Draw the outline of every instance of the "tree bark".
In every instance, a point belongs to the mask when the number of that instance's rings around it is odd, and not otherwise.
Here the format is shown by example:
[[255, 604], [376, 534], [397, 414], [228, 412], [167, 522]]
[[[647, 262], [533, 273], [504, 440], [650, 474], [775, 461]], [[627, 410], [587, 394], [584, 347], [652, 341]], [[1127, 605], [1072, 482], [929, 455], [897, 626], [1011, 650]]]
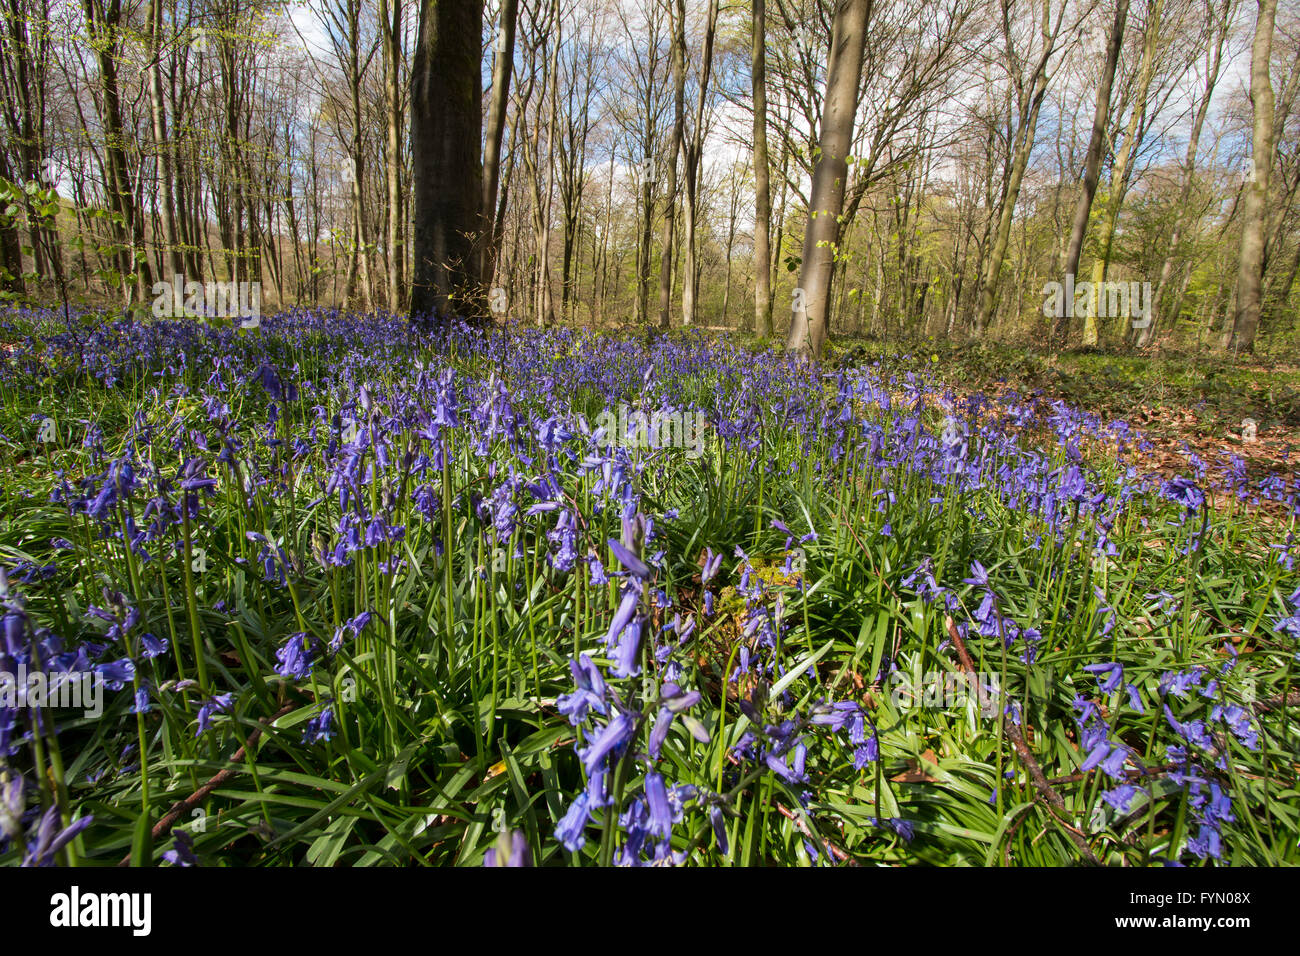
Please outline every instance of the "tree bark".
[[827, 90], [822, 111], [819, 149], [812, 175], [808, 222], [805, 234], [799, 284], [792, 314], [792, 323], [786, 343], [787, 350], [807, 354], [819, 360], [823, 354], [828, 325], [829, 293], [839, 235], [839, 216], [842, 211], [868, 24], [873, 0], [840, 0], [834, 15], [827, 78]]
[[379, 13], [384, 69], [386, 115], [386, 153], [385, 182], [387, 198], [387, 299], [389, 311], [396, 313], [401, 307], [403, 266], [405, 254], [401, 241], [401, 232], [404, 219], [402, 212], [401, 169], [401, 132], [402, 108], [400, 90], [401, 43], [403, 0], [380, 0]]
[[480, 222], [481, 180], [479, 153], [482, 135], [481, 46], [482, 0], [421, 0], [418, 34], [412, 70], [411, 136], [412, 152], [412, 235], [413, 259], [410, 313], [413, 321], [433, 317], [445, 319], [455, 314], [477, 316], [481, 310], [478, 268], [475, 259]]
[[674, 230], [677, 200], [677, 161], [683, 138], [685, 78], [685, 0], [675, 0], [676, 13], [671, 15], [673, 36], [672, 53], [672, 66], [674, 78], [674, 124], [671, 132], [667, 157], [667, 194], [662, 227], [659, 284], [659, 327], [667, 329], [670, 325], [674, 248]]
[[1083, 346], [1096, 346], [1099, 339], [1099, 317], [1103, 284], [1109, 267], [1119, 214], [1125, 198], [1131, 173], [1129, 164], [1134, 155], [1146, 112], [1148, 95], [1153, 78], [1156, 48], [1160, 39], [1163, 0], [1154, 0], [1152, 12], [1145, 23], [1143, 53], [1133, 104], [1120, 149], [1110, 169], [1110, 189], [1105, 204], [1100, 226], [1099, 240], [1100, 254], [1094, 262], [1091, 276], [1093, 301], [1084, 319]]
[[501, 153], [505, 130], [509, 91], [513, 70], [514, 50], [517, 15], [517, 0], [502, 0], [498, 37], [493, 68], [492, 90], [486, 130], [483, 170], [483, 192], [481, 208], [484, 221], [482, 228], [483, 247], [480, 258], [480, 281], [486, 286], [492, 282], [499, 240], [495, 226], [495, 214], [499, 186]]
[[[1060, 27], [1060, 16], [1054, 28], [1051, 21], [1051, 0], [1042, 0], [1041, 33], [1042, 50], [1023, 88], [1017, 76], [1018, 110], [1019, 124], [1011, 151], [1011, 163], [1006, 186], [981, 284], [979, 308], [976, 315], [975, 332], [980, 335], [992, 321], [998, 307], [1001, 273], [1009, 243], [1015, 207], [1034, 143], [1037, 123], [1048, 83], [1048, 65]], [[1010, 0], [1003, 0], [1002, 7], [1004, 35], [1009, 52], [1012, 44], [1012, 29], [1009, 19]]]
[[702, 156], [706, 137], [705, 120], [708, 90], [711, 74], [714, 41], [719, 9], [719, 0], [709, 0], [705, 32], [702, 49], [701, 75], [692, 134], [684, 139], [684, 174], [686, 193], [684, 205], [684, 274], [682, 298], [683, 326], [692, 326], [696, 319], [698, 274], [696, 229], [699, 199], [699, 185], [702, 169]]
[[766, 63], [766, 0], [753, 0], [753, 16], [751, 36], [751, 85], [754, 115], [753, 128], [753, 165], [755, 184], [754, 269], [755, 279], [755, 334], [761, 338], [770, 338], [773, 333], [770, 255], [771, 204], [767, 128]]
[[1199, 143], [1214, 91], [1221, 73], [1223, 51], [1231, 26], [1231, 12], [1237, 0], [1223, 0], [1221, 9], [1216, 18], [1213, 12], [1213, 1], [1209, 0], [1206, 11], [1210, 18], [1210, 34], [1214, 39], [1202, 97], [1196, 108], [1185, 156], [1183, 179], [1178, 200], [1174, 212], [1174, 227], [1170, 235], [1163, 262], [1151, 300], [1150, 324], [1138, 330], [1136, 341], [1137, 348], [1149, 347], [1166, 316], [1176, 318], [1181, 308], [1181, 296], [1177, 296], [1168, 310], [1163, 307], [1163, 300], [1172, 278], [1176, 255], [1188, 217], [1187, 209], [1195, 181], [1196, 160]]
[[[1092, 128], [1086, 156], [1082, 191], [1075, 206], [1069, 243], [1062, 267], [1062, 275], [1076, 275], [1093, 202], [1099, 182], [1105, 142], [1105, 132], [1109, 122], [1111, 93], [1122, 46], [1130, 0], [1117, 0], [1114, 18], [1108, 35], [1107, 54], [1097, 94]], [[1070, 321], [1063, 309], [1062, 315], [1056, 317], [1054, 334], [1057, 342], [1063, 342], [1067, 335]]]
[[1231, 329], [1224, 335], [1222, 347], [1238, 351], [1252, 352], [1260, 317], [1266, 206], [1273, 150], [1274, 97], [1270, 78], [1271, 48], [1278, 0], [1257, 0], [1257, 17], [1252, 48], [1250, 93], [1253, 115], [1252, 158], [1253, 163], [1251, 181], [1246, 184], [1235, 310]]

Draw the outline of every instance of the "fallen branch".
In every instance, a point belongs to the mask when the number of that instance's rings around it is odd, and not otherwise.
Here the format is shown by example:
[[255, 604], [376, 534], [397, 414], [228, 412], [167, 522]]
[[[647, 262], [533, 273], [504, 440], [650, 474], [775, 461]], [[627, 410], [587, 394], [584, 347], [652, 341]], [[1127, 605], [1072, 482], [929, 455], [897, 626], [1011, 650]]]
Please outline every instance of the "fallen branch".
[[[174, 805], [152, 828], [152, 838], [155, 842], [166, 835], [183, 815], [194, 808], [216, 790], [238, 773], [240, 768], [230, 766], [218, 772], [192, 794]], [[259, 727], [252, 732], [243, 745], [230, 758], [231, 765], [239, 762], [255, 746], [263, 731], [263, 727]], [[298, 708], [302, 704], [294, 703], [286, 705], [270, 718], [263, 718], [259, 723], [266, 725]], [[119, 862], [118, 866], [130, 866], [132, 856], [129, 854]]]
[[824, 838], [812, 833], [802, 818], [778, 802], [776, 806], [781, 814], [794, 823], [796, 827], [810, 840], [820, 842], [828, 855], [852, 866], [856, 866], [857, 862], [850, 857], [848, 853]]
[[[1002, 730], [1028, 771], [1031, 781], [1046, 803], [1049, 810], [1087, 862], [1093, 865], [1101, 865], [1081, 832], [1061, 818], [1069, 813], [1060, 794], [1053, 789], [1028, 747], [1019, 727], [1013, 722], [1005, 719], [1001, 720]], [[968, 673], [975, 673], [975, 665], [951, 616], [945, 618], [945, 625], [963, 666]]]

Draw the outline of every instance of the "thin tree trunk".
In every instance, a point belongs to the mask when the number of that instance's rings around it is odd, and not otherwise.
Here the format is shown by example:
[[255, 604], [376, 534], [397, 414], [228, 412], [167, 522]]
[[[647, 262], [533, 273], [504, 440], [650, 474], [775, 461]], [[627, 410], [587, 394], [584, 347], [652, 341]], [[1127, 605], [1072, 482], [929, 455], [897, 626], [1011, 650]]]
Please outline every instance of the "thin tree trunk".
[[684, 144], [684, 170], [686, 189], [684, 208], [685, 240], [684, 244], [683, 325], [688, 326], [695, 324], [698, 279], [696, 224], [698, 212], [699, 190], [704, 145], [706, 137], [705, 112], [712, 65], [714, 40], [719, 9], [719, 0], [709, 0], [705, 32], [702, 50], [701, 75], [695, 114], [693, 134]]
[[1099, 339], [1099, 316], [1103, 284], [1109, 267], [1118, 218], [1128, 185], [1129, 163], [1135, 151], [1137, 134], [1146, 111], [1148, 93], [1153, 78], [1155, 53], [1160, 35], [1163, 0], [1154, 0], [1153, 11], [1145, 26], [1143, 56], [1132, 109], [1124, 135], [1123, 143], [1112, 165], [1110, 175], [1110, 188], [1100, 226], [1099, 240], [1100, 254], [1093, 265], [1092, 276], [1093, 301], [1084, 318], [1083, 345], [1095, 346]]
[[674, 231], [677, 200], [677, 161], [683, 138], [685, 77], [685, 0], [675, 0], [676, 13], [670, 16], [673, 23], [672, 67], [674, 78], [674, 120], [667, 157], [667, 193], [662, 230], [659, 284], [659, 327], [669, 328], [673, 277]]
[[1260, 317], [1266, 207], [1273, 152], [1274, 97], [1270, 78], [1271, 48], [1278, 0], [1257, 0], [1258, 11], [1252, 48], [1250, 96], [1253, 111], [1252, 174], [1246, 188], [1234, 315], [1231, 329], [1224, 335], [1222, 346], [1237, 351], [1252, 351]]
[[[1028, 90], [1019, 104], [1019, 123], [1012, 149], [1011, 162], [1005, 191], [981, 285], [981, 301], [976, 315], [975, 332], [980, 335], [992, 321], [998, 305], [1001, 274], [1009, 243], [1015, 207], [1034, 143], [1037, 123], [1048, 83], [1048, 65], [1057, 33], [1051, 26], [1050, 0], [1042, 0], [1041, 40], [1043, 49], [1029, 77]], [[1012, 40], [1010, 27], [1004, 17], [1004, 33], [1009, 46]], [[1003, 0], [1004, 12], [1009, 0]]]
[[[1086, 155], [1082, 189], [1075, 207], [1068, 247], [1062, 266], [1062, 275], [1076, 275], [1093, 202], [1099, 182], [1105, 142], [1105, 133], [1109, 122], [1111, 93], [1122, 46], [1130, 0], [1117, 0], [1114, 18], [1108, 35], [1107, 54], [1097, 93], [1092, 129]], [[1056, 318], [1054, 333], [1058, 342], [1063, 342], [1068, 332], [1069, 320], [1066, 310], [1062, 310], [1062, 314]]]
[[766, 0], [753, 0], [753, 15], [751, 35], [751, 84], [754, 114], [753, 129], [753, 165], [755, 185], [754, 268], [755, 280], [755, 334], [761, 338], [769, 338], [773, 335], [770, 259], [771, 202], [767, 134], [766, 61]]
[[387, 197], [387, 299], [389, 311], [396, 313], [401, 307], [404, 252], [401, 242], [401, 229], [403, 218], [401, 211], [401, 131], [402, 109], [400, 92], [401, 32], [403, 0], [380, 0], [379, 14], [385, 76], [386, 126], [386, 154], [385, 181]]
[[813, 170], [810, 192], [809, 217], [804, 239], [802, 266], [796, 295], [804, 301], [795, 301], [786, 350], [809, 354], [821, 360], [828, 328], [829, 294], [839, 236], [839, 216], [842, 211], [868, 24], [873, 0], [840, 0], [834, 15], [826, 91], [821, 120], [819, 151]]
[[1217, 18], [1212, 14], [1213, 6], [1207, 3], [1207, 13], [1211, 14], [1214, 44], [1202, 97], [1196, 108], [1185, 156], [1183, 180], [1174, 213], [1174, 225], [1166, 248], [1166, 252], [1151, 300], [1150, 322], [1138, 331], [1136, 347], [1147, 348], [1154, 339], [1158, 329], [1167, 316], [1176, 318], [1181, 308], [1181, 296], [1177, 297], [1169, 310], [1164, 309], [1163, 301], [1173, 274], [1176, 255], [1187, 221], [1187, 211], [1195, 181], [1196, 160], [1199, 143], [1214, 91], [1221, 73], [1223, 49], [1231, 26], [1231, 12], [1237, 0], [1224, 0]]
[[486, 285], [492, 282], [499, 241], [499, 236], [495, 228], [495, 212], [497, 204], [502, 144], [505, 131], [509, 91], [513, 70], [514, 48], [517, 17], [517, 0], [502, 0], [498, 37], [493, 68], [492, 91], [489, 107], [484, 150], [482, 214], [488, 221], [483, 225], [484, 246], [480, 261], [481, 282]]

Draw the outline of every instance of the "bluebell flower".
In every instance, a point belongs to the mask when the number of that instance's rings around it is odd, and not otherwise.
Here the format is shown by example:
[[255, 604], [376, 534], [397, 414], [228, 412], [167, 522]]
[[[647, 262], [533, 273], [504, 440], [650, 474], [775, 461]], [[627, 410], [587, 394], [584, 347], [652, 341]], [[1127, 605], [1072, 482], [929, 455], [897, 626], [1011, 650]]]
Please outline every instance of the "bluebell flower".
[[96, 665], [95, 670], [109, 690], [115, 691], [120, 690], [128, 683], [132, 683], [135, 675], [135, 663], [128, 658], [123, 658], [116, 661]]
[[277, 650], [276, 657], [279, 662], [275, 672], [282, 676], [300, 681], [307, 678], [315, 662], [315, 640], [303, 631], [291, 635], [285, 645]]
[[1124, 784], [1110, 790], [1104, 791], [1101, 798], [1109, 804], [1120, 814], [1127, 814], [1134, 800], [1141, 791], [1139, 787], [1129, 784]]
[[725, 856], [729, 852], [729, 848], [725, 824], [725, 818], [721, 808], [715, 805], [708, 810], [710, 824], [713, 829], [719, 852]]
[[652, 573], [650, 567], [617, 540], [612, 538], [607, 540], [607, 544], [618, 561], [635, 577], [642, 580], [648, 579]]
[[633, 716], [620, 712], [614, 717], [596, 734], [589, 746], [579, 751], [584, 767], [588, 774], [592, 773], [595, 767], [609, 755], [615, 752], [627, 742], [635, 729], [636, 721]]
[[532, 867], [532, 859], [525, 835], [521, 830], [511, 829], [500, 834], [495, 846], [486, 851], [483, 862], [484, 867]]
[[198, 728], [196, 733], [196, 737], [202, 736], [210, 728], [212, 718], [215, 714], [229, 712], [234, 699], [234, 693], [226, 693], [211, 698], [200, 706], [197, 713]]
[[667, 787], [661, 774], [654, 772], [646, 773], [644, 783], [647, 807], [649, 817], [648, 828], [651, 833], [665, 839], [669, 838], [674, 820], [674, 813], [669, 801]]
[[163, 852], [163, 859], [172, 866], [183, 867], [194, 867], [200, 865], [193, 849], [192, 838], [188, 832], [182, 829], [172, 829], [173, 848]]
[[585, 791], [576, 797], [557, 826], [555, 833], [556, 837], [567, 850], [576, 853], [586, 844], [585, 832], [588, 816], [587, 808], [589, 799]]
[[22, 863], [23, 867], [36, 867], [53, 866], [55, 859], [55, 855], [93, 822], [94, 816], [84, 816], [74, 821], [66, 828], [61, 828], [58, 808], [52, 805], [42, 816], [36, 826], [34, 838], [29, 840], [27, 850]]
[[332, 708], [327, 706], [317, 715], [307, 721], [302, 737], [302, 743], [307, 746], [323, 741], [330, 741], [333, 737], [332, 727], [334, 716]]
[[140, 649], [141, 656], [146, 660], [153, 659], [166, 652], [169, 646], [169, 640], [165, 638], [159, 638], [151, 633], [146, 633], [141, 636]]
[[[1110, 694], [1120, 689], [1123, 678], [1123, 667], [1118, 663], [1112, 662], [1085, 665], [1083, 669], [1087, 672], [1094, 674], [1097, 678], [1100, 689], [1103, 693]], [[1105, 675], [1104, 680], [1101, 675]]]

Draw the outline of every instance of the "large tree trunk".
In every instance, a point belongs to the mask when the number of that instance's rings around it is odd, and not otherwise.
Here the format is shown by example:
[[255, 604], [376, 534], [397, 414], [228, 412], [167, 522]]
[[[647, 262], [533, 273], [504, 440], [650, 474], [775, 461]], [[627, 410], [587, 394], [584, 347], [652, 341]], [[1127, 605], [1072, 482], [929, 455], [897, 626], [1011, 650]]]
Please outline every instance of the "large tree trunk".
[[455, 314], [479, 315], [479, 267], [475, 259], [481, 198], [479, 153], [482, 136], [481, 46], [482, 0], [421, 0], [418, 34], [412, 70], [411, 134], [413, 181], [412, 237], [413, 263], [410, 312], [413, 320], [434, 316], [445, 318]]
[[[1063, 275], [1076, 275], [1092, 206], [1098, 185], [1105, 143], [1105, 132], [1109, 122], [1111, 93], [1122, 46], [1130, 0], [1117, 0], [1114, 18], [1109, 32], [1105, 63], [1097, 93], [1092, 130], [1086, 156], [1082, 190], [1075, 207], [1069, 243], [1062, 267]], [[1056, 319], [1054, 333], [1057, 342], [1062, 344], [1068, 332], [1069, 319], [1064, 310]]]
[[822, 112], [819, 151], [812, 173], [808, 222], [805, 234], [799, 284], [794, 293], [804, 301], [795, 301], [786, 348], [821, 359], [827, 332], [830, 288], [839, 234], [839, 217], [842, 212], [867, 29], [873, 0], [840, 0], [834, 15], [827, 78], [827, 90]]
[[1273, 151], [1274, 98], [1270, 75], [1271, 47], [1278, 0], [1257, 0], [1258, 12], [1252, 49], [1250, 95], [1253, 111], [1252, 174], [1246, 186], [1234, 319], [1231, 328], [1223, 337], [1222, 347], [1252, 352], [1260, 317], [1266, 206]]
[[754, 114], [753, 131], [753, 165], [755, 188], [754, 264], [755, 284], [755, 334], [761, 338], [769, 338], [773, 334], [770, 271], [770, 236], [771, 204], [767, 134], [766, 64], [766, 11], [765, 0], [753, 0], [753, 16], [751, 37], [752, 93]]

